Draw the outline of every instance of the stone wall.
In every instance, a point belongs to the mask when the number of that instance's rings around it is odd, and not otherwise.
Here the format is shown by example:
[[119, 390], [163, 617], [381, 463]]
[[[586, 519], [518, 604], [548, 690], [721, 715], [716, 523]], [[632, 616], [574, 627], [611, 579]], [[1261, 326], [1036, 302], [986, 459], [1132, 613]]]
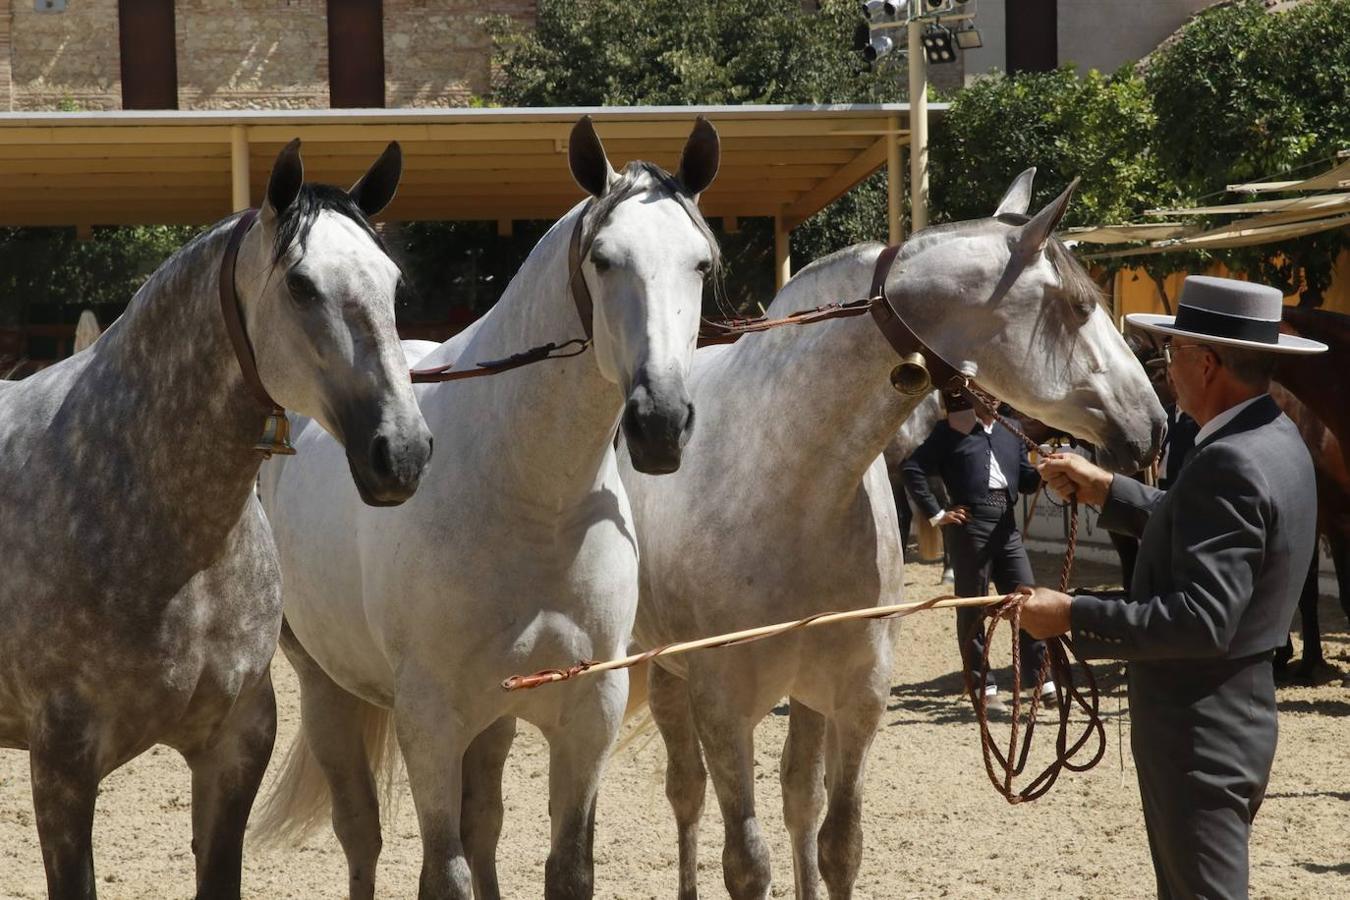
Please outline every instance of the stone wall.
[[121, 107], [121, 92], [117, 0], [69, 0], [64, 12], [37, 12], [33, 0], [3, 0], [0, 4], [0, 16], [9, 26], [10, 92], [0, 98], [6, 109], [23, 110], [92, 109], [116, 109]]
[[536, 11], [535, 0], [384, 0], [384, 26], [386, 89], [386, 104], [391, 107], [457, 106], [467, 105], [471, 97], [485, 95], [490, 85], [491, 42], [480, 20], [491, 15], [507, 15], [521, 22], [533, 23]]
[[326, 0], [175, 0], [175, 18], [179, 109], [285, 109], [327, 107], [329, 102]]
[[[179, 109], [323, 108], [328, 106], [327, 0], [175, 0], [175, 32]], [[121, 90], [117, 0], [68, 0], [64, 12], [36, 12], [34, 0], [0, 0], [0, 110], [121, 109]], [[535, 18], [536, 0], [383, 0], [387, 106], [460, 106], [487, 92], [490, 81], [490, 41], [480, 21], [487, 15], [504, 14], [529, 24]]]

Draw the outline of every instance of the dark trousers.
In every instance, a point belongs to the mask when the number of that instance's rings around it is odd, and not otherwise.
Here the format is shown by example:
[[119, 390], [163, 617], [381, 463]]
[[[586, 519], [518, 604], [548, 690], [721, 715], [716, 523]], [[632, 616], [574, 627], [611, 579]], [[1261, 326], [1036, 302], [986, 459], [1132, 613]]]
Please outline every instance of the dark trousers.
[[1129, 673], [1131, 736], [1159, 899], [1248, 897], [1248, 849], [1251, 824], [1263, 800], [1276, 747], [1278, 733], [1271, 653], [1245, 660], [1183, 663], [1131, 663]]
[[[1015, 521], [1015, 507], [969, 506], [969, 519], [965, 525], [944, 528], [955, 580], [955, 593], [959, 596], [979, 596], [989, 593], [991, 577], [999, 592], [1010, 592], [1020, 585], [1033, 585], [1035, 581], [1028, 557]], [[984, 650], [985, 608], [962, 608], [957, 610], [958, 642], [964, 667], [974, 677], [979, 670]], [[1022, 631], [1020, 638], [1022, 679], [1024, 686], [1032, 684], [1045, 656], [1045, 645]], [[988, 683], [994, 683], [992, 673]]]
[[898, 522], [902, 548], [909, 544], [913, 517], [913, 512], [902, 480], [897, 477], [891, 483], [898, 516]]

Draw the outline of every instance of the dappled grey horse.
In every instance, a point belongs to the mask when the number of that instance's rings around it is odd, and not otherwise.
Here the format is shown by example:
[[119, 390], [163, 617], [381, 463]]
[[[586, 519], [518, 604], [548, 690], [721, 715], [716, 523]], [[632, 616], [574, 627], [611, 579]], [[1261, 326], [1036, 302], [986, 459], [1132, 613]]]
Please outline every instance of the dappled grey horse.
[[[902, 602], [904, 591], [903, 561], [893, 498], [880, 454], [908, 416], [932, 396], [898, 394], [888, 378], [899, 359], [869, 316], [745, 335], [734, 345], [698, 351], [689, 384], [701, 421], [679, 472], [662, 479], [647, 478], [620, 461], [641, 545], [642, 590], [634, 637], [647, 648], [821, 613]], [[707, 783], [706, 757], [725, 827], [723, 872], [726, 889], [736, 899], [766, 897], [770, 889], [769, 855], [755, 811], [754, 727], [784, 696], [790, 699], [790, 721], [780, 772], [798, 898], [817, 898], [822, 878], [832, 898], [850, 897], [862, 855], [861, 803], [865, 759], [889, 694], [895, 622], [875, 621], [796, 631], [773, 640], [652, 661], [649, 703], [667, 750], [667, 793], [678, 825], [680, 897], [697, 896], [697, 831]], [[1032, 169], [1014, 182], [993, 218], [929, 228], [906, 242], [888, 275], [888, 295], [898, 312], [933, 351], [1016, 407], [1108, 447], [1121, 467], [1139, 467], [1156, 452], [1163, 416], [1145, 374], [1113, 326], [1085, 272], [1051, 236], [1072, 188], [1028, 221]], [[867, 297], [882, 246], [861, 243], [811, 264], [791, 279], [767, 312], [776, 318], [826, 303]]]
[[[263, 453], [271, 400], [318, 417], [344, 443], [351, 473], [369, 503], [397, 503], [412, 495], [431, 450], [430, 436], [415, 401], [394, 327], [394, 294], [401, 274], [366, 220], [390, 201], [401, 174], [401, 154], [393, 144], [350, 192], [304, 182], [298, 140], [281, 152], [271, 173], [265, 202], [255, 219], [233, 216], [194, 239], [151, 275], [123, 315], [88, 349], [23, 381], [0, 384], [0, 745], [30, 753], [35, 814], [51, 898], [95, 897], [91, 834], [99, 781], [156, 743], [181, 751], [192, 771], [192, 835], [198, 898], [238, 898], [245, 823], [274, 742], [275, 710], [269, 669], [281, 623], [280, 579], [273, 539], [253, 490]], [[243, 340], [237, 345], [226, 332], [227, 303], [240, 310]], [[229, 266], [227, 248], [238, 230], [237, 253]], [[221, 290], [220, 280], [233, 274], [234, 291]]]
[[[536, 725], [548, 740], [551, 847], [544, 873], [544, 894], [552, 899], [590, 897], [595, 804], [601, 769], [618, 729], [627, 693], [627, 672], [611, 673], [549, 691], [504, 693], [501, 679], [565, 660], [615, 655], [627, 645], [638, 598], [638, 545], [613, 450], [614, 429], [621, 426], [640, 470], [660, 474], [678, 469], [695, 416], [683, 383], [694, 351], [704, 279], [716, 264], [718, 247], [694, 202], [716, 173], [721, 152], [715, 130], [705, 121], [694, 125], [676, 176], [645, 162], [614, 172], [588, 119], [574, 127], [568, 146], [573, 177], [590, 195], [543, 235], [492, 311], [419, 362], [424, 367], [489, 360], [593, 330], [593, 344], [584, 352], [483, 378], [418, 387], [420, 402], [448, 465], [427, 479], [417, 497], [397, 510], [365, 510], [334, 474], [341, 466], [340, 447], [310, 425], [299, 431], [300, 457], [268, 464], [261, 489], [286, 574], [284, 650], [300, 675], [303, 730], [259, 817], [260, 835], [292, 835], [329, 818], [347, 856], [350, 897], [371, 898], [381, 841], [375, 771], [401, 749], [417, 809], [423, 849], [419, 896], [427, 898], [497, 897], [495, 849], [501, 826], [501, 776], [518, 717]], [[393, 730], [398, 749], [382, 740]]]

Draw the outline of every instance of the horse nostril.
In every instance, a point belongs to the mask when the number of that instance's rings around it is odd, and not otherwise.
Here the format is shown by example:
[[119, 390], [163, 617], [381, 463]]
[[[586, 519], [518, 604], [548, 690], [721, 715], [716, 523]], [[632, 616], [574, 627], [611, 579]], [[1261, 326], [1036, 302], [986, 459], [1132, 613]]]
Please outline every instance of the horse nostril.
[[390, 442], [386, 436], [378, 435], [372, 440], [370, 455], [372, 469], [377, 476], [383, 479], [390, 478], [394, 472], [394, 464]]

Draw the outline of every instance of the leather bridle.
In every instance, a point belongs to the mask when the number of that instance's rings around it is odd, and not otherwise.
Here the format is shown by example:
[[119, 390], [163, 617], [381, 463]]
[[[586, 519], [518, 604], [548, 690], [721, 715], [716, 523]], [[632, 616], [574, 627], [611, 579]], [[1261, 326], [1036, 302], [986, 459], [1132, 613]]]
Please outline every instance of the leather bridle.
[[263, 384], [258, 371], [254, 352], [245, 330], [239, 305], [235, 276], [238, 252], [246, 233], [256, 221], [259, 211], [251, 207], [238, 218], [230, 234], [222, 260], [219, 276], [219, 287], [222, 315], [230, 342], [246, 387], [256, 400], [267, 410], [262, 434], [253, 448], [268, 457], [274, 454], [294, 455], [296, 451], [289, 441], [289, 424], [283, 407], [273, 399]]

